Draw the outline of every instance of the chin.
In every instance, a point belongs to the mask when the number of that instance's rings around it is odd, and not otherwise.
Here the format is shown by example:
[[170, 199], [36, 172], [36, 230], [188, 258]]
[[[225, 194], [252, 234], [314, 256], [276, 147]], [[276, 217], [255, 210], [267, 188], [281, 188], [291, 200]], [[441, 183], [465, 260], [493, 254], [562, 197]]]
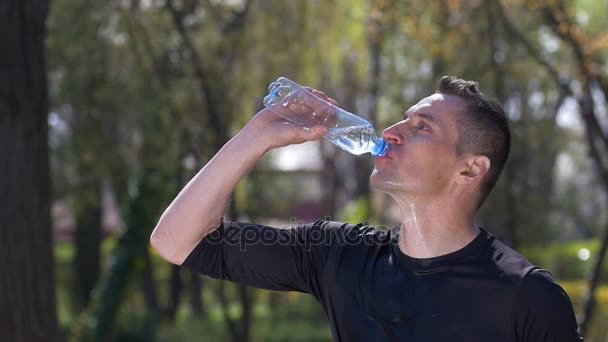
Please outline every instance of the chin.
[[381, 191], [383, 190], [380, 185], [382, 184], [382, 180], [379, 178], [383, 178], [382, 177], [377, 169], [374, 169], [370, 177], [370, 183], [372, 187], [373, 188]]
[[376, 190], [387, 193], [390, 193], [402, 190], [405, 188], [404, 184], [398, 181], [384, 177], [378, 173], [375, 169], [370, 178], [370, 182], [372, 187]]

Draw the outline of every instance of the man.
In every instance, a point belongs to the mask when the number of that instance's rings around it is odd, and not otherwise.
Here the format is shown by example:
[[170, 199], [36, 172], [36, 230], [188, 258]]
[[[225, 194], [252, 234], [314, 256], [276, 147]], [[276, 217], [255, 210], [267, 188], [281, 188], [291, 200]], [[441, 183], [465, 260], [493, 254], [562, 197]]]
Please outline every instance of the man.
[[[291, 229], [283, 229], [221, 220], [232, 190], [264, 154], [274, 148], [319, 139], [328, 130], [321, 126], [304, 129], [289, 123], [270, 110], [262, 110], [232, 139], [215, 156], [184, 188], [163, 214], [151, 237], [151, 243], [166, 260], [209, 276], [267, 289], [300, 291], [312, 294], [322, 305], [330, 321], [333, 338], [337, 341], [581, 341], [569, 298], [548, 272], [536, 267], [474, 223], [475, 215], [496, 182], [510, 152], [510, 130], [502, 108], [478, 90], [477, 83], [444, 76], [438, 83], [436, 93], [423, 99], [405, 113], [403, 120], [384, 130], [383, 136], [390, 144], [390, 154], [377, 159], [370, 181], [374, 187], [391, 195], [402, 209], [402, 225], [396, 230], [379, 230], [370, 226], [321, 221]], [[324, 93], [310, 89], [317, 95], [333, 102]]]

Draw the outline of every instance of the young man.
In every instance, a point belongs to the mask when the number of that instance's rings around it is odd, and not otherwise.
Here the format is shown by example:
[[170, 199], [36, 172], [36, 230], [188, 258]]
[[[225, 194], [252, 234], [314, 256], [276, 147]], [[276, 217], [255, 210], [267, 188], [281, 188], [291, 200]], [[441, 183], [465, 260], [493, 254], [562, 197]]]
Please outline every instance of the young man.
[[[380, 230], [369, 226], [323, 221], [290, 229], [283, 229], [221, 220], [232, 190], [264, 154], [274, 148], [319, 139], [328, 130], [321, 126], [307, 130], [289, 123], [270, 110], [262, 110], [188, 183], [163, 214], [151, 237], [151, 243], [166, 260], [209, 276], [267, 289], [300, 291], [312, 294], [326, 311], [335, 341], [531, 341], [581, 341], [569, 298], [548, 272], [536, 267], [474, 223], [476, 213], [497, 180], [510, 151], [510, 130], [502, 108], [479, 91], [477, 83], [444, 76], [439, 82], [436, 93], [423, 99], [405, 113], [403, 120], [386, 129], [382, 134], [391, 146], [389, 155], [377, 159], [370, 181], [374, 187], [391, 195], [402, 209], [402, 225], [395, 230]], [[311, 90], [330, 101], [322, 92]]]

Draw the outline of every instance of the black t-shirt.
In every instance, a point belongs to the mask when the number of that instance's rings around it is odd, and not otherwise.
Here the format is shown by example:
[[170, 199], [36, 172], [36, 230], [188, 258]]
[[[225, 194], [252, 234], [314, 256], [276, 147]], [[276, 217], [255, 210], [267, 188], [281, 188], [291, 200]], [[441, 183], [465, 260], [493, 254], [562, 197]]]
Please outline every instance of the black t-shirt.
[[531, 341], [581, 341], [571, 303], [567, 295], [548, 272], [533, 265], [522, 256], [484, 230], [463, 249], [438, 257], [425, 259], [410, 258], [398, 248], [399, 229], [380, 230], [370, 226], [324, 221], [288, 229], [282, 229], [248, 223], [228, 222], [202, 240], [182, 265], [204, 275], [265, 289], [298, 291], [312, 294], [322, 305], [330, 322], [334, 341], [452, 341]]

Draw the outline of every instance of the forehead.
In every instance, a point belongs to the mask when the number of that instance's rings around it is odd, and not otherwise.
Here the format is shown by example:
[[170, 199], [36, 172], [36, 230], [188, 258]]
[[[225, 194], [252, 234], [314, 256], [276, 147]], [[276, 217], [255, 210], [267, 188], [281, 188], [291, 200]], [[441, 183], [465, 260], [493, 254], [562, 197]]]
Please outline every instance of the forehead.
[[439, 122], [446, 120], [451, 121], [456, 119], [455, 115], [464, 110], [466, 106], [465, 102], [457, 96], [436, 93], [421, 100], [407, 110], [405, 114], [408, 115], [419, 112], [432, 115], [435, 120]]

